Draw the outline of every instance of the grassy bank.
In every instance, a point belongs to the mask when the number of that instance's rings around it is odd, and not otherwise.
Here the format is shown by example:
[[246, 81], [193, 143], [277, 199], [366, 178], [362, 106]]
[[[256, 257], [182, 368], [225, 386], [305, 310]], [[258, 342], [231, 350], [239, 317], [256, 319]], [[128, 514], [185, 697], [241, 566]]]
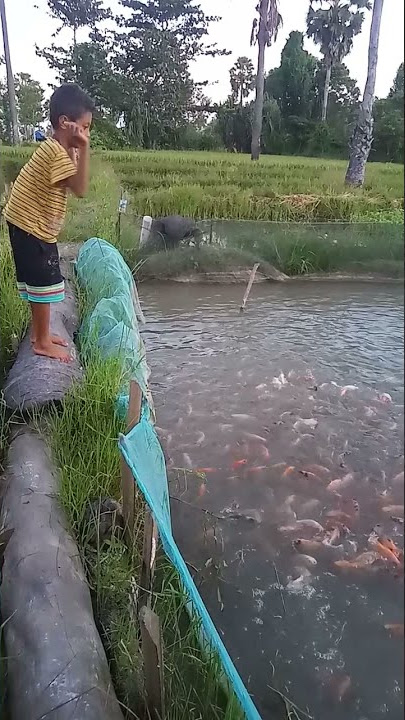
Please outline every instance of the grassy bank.
[[[141, 280], [168, 279], [183, 275], [194, 275], [200, 273], [235, 271], [251, 266], [260, 261], [262, 273], [266, 274], [266, 265], [271, 264], [289, 276], [305, 275], [312, 273], [348, 273], [356, 275], [368, 274], [393, 278], [402, 277], [404, 270], [403, 257], [404, 251], [403, 226], [391, 223], [327, 223], [320, 224], [271, 223], [221, 221], [213, 224], [213, 244], [209, 244], [210, 228], [201, 224], [204, 231], [206, 243], [199, 248], [179, 248], [169, 253], [158, 253], [143, 257], [143, 263], [136, 274]], [[140, 259], [139, 252], [128, 257]]]

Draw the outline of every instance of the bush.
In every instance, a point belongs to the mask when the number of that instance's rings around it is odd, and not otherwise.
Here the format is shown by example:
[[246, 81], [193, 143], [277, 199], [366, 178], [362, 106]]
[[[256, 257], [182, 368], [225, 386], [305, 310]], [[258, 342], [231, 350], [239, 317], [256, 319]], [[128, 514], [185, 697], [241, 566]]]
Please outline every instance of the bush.
[[96, 117], [94, 120], [91, 133], [91, 145], [95, 148], [115, 150], [123, 149], [129, 145], [123, 131], [119, 128], [109, 119]]

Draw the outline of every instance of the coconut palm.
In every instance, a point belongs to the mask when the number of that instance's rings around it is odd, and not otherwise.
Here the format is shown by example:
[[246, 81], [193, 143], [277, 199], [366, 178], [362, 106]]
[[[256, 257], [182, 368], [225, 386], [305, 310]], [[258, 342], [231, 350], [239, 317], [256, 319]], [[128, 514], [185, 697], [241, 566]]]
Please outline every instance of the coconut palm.
[[368, 61], [368, 71], [364, 95], [359, 111], [358, 119], [350, 141], [350, 157], [346, 177], [346, 184], [357, 186], [362, 186], [364, 182], [366, 164], [370, 153], [373, 137], [373, 108], [374, 100], [380, 31], [384, 0], [374, 0], [373, 13], [370, 35]]
[[278, 31], [282, 24], [282, 18], [279, 12], [278, 5], [278, 0], [260, 0], [256, 10], [258, 13], [259, 17], [254, 19], [252, 28], [251, 39], [251, 45], [258, 43], [258, 62], [256, 80], [256, 95], [254, 113], [252, 128], [252, 141], [251, 154], [252, 160], [258, 160], [260, 155], [260, 147], [263, 119], [264, 91], [264, 83], [265, 51], [277, 38]]
[[255, 82], [254, 67], [252, 61], [247, 57], [239, 57], [230, 71], [230, 78], [233, 98], [235, 103], [240, 105], [242, 107], [244, 101], [255, 87]]
[[364, 19], [364, 10], [371, 7], [370, 0], [310, 0], [310, 5], [307, 17], [307, 35], [318, 45], [324, 58], [325, 70], [325, 80], [322, 104], [322, 121], [326, 121], [332, 68], [343, 61], [352, 49], [354, 37], [360, 33]]

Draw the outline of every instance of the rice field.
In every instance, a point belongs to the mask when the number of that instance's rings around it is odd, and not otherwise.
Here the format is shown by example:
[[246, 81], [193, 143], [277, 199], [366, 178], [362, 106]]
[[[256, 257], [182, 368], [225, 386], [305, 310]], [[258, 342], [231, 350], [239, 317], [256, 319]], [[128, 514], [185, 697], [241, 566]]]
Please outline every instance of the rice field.
[[348, 192], [344, 184], [346, 163], [342, 161], [297, 157], [263, 156], [259, 163], [252, 163], [248, 156], [222, 153], [195, 153], [163, 151], [147, 152], [104, 152], [102, 157], [111, 164], [132, 195], [134, 213], [152, 215], [179, 214], [191, 216], [197, 219], [214, 218], [221, 219], [291, 221], [375, 220], [381, 212], [394, 215], [403, 208], [403, 167], [398, 165], [380, 164], [368, 164], [365, 188]]
[[[367, 167], [366, 182], [363, 189], [348, 191], [344, 184], [346, 165], [344, 161], [314, 158], [275, 156], [263, 156], [259, 163], [252, 163], [248, 156], [228, 153], [161, 151], [95, 151], [94, 155], [103, 160], [103, 165], [112, 167], [129, 193], [132, 213], [141, 216], [148, 214], [153, 216], [179, 214], [200, 219], [214, 218], [219, 219], [314, 222], [338, 220], [342, 221], [379, 220], [403, 222], [403, 165], [371, 163]], [[5, 172], [9, 179], [13, 178], [32, 151], [32, 147], [10, 148], [2, 147]]]

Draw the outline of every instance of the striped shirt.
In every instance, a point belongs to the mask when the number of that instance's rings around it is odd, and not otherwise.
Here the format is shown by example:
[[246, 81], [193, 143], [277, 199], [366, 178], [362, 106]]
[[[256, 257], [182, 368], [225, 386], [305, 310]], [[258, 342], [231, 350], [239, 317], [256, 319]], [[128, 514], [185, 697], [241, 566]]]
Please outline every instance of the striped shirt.
[[48, 243], [56, 242], [65, 218], [67, 201], [67, 189], [57, 184], [77, 173], [75, 164], [67, 152], [57, 140], [50, 138], [42, 143], [20, 172], [13, 186], [10, 197], [4, 211], [4, 215], [7, 221], [28, 233]]

